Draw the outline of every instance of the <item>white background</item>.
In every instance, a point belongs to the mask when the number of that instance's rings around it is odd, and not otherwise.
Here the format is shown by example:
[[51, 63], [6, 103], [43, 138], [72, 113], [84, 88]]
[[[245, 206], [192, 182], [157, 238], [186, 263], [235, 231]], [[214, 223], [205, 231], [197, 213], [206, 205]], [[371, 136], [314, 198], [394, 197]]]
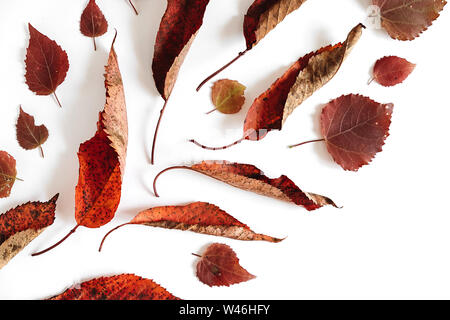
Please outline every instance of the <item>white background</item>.
[[[282, 132], [273, 132], [260, 142], [245, 142], [228, 150], [216, 152], [203, 150], [187, 142], [191, 137], [210, 145], [223, 145], [241, 137], [243, 120], [252, 101], [301, 56], [322, 46], [345, 40], [348, 31], [359, 22], [365, 22], [369, 0], [310, 0], [290, 16], [244, 57], [219, 77], [239, 80], [248, 87], [244, 109], [236, 115], [203, 114], [211, 109], [209, 84], [198, 94], [194, 88], [205, 77], [246, 47], [242, 33], [243, 16], [253, 0], [212, 0], [207, 8], [203, 25], [184, 63], [161, 126], [155, 167], [149, 164], [149, 153], [155, 125], [163, 102], [156, 91], [151, 71], [154, 40], [167, 2], [160, 0], [134, 0], [141, 14], [136, 17], [125, 0], [96, 0], [110, 23], [109, 33], [97, 40], [99, 50], [94, 53], [92, 41], [79, 33], [79, 17], [88, 0], [0, 0], [0, 148], [16, 157], [18, 175], [24, 182], [16, 181], [9, 199], [0, 199], [0, 213], [29, 200], [45, 201], [60, 192], [55, 223], [0, 271], [0, 299], [41, 299], [57, 294], [75, 283], [103, 275], [130, 273], [153, 279], [177, 296], [186, 299], [450, 298], [449, 212], [447, 203], [449, 174], [448, 166], [449, 76], [450, 70], [448, 36], [450, 18], [448, 6], [429, 30], [413, 42], [394, 41], [382, 30], [367, 29], [356, 47], [334, 79], [304, 103], [290, 116]], [[59, 247], [39, 257], [29, 255], [56, 242], [74, 226], [74, 190], [78, 177], [78, 145], [94, 135], [99, 111], [103, 109], [105, 98], [103, 73], [115, 27], [118, 31], [116, 47], [125, 87], [129, 121], [129, 148], [121, 203], [113, 221], [99, 229], [81, 228]], [[289, 150], [286, 145], [319, 137], [319, 116], [322, 106], [332, 99], [347, 93], [360, 93], [383, 103], [395, 103], [391, 131], [383, 150], [372, 163], [356, 172], [346, 172], [334, 163], [322, 143]], [[304, 190], [329, 196], [344, 209], [328, 207], [310, 213], [300, 207], [243, 191], [192, 172], [173, 171], [162, 176], [158, 183], [161, 199], [153, 196], [151, 186], [156, 173], [167, 166], [208, 159], [222, 159], [258, 165], [270, 178], [285, 174]], [[256, 231], [278, 237], [288, 237], [283, 243], [245, 242], [191, 233], [139, 226], [127, 226], [111, 235], [100, 254], [97, 250], [101, 238], [111, 228], [130, 219], [141, 210], [160, 205], [184, 204], [193, 201], [206, 201], [216, 204]], [[66, 81], [56, 90], [64, 108], [59, 109], [52, 97], [35, 96], [24, 83], [24, 60], [28, 39], [27, 22], [60, 44], [68, 52], [70, 67]], [[195, 275], [196, 258], [191, 253], [201, 253], [205, 246], [214, 242], [228, 243], [237, 253], [243, 266], [258, 278], [232, 287], [211, 288], [199, 282]], [[393, 88], [384, 88], [374, 83], [367, 85], [374, 62], [384, 55], [399, 55], [417, 64], [416, 70], [404, 83]], [[24, 151], [15, 140], [15, 127], [19, 106], [49, 128], [50, 136], [44, 147], [46, 157], [42, 160], [38, 150]]]

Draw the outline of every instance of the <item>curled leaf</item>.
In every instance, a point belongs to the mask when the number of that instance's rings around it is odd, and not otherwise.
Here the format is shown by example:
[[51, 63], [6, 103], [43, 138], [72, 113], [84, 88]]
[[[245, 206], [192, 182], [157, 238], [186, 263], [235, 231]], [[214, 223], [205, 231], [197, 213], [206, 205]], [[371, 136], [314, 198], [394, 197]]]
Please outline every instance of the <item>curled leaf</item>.
[[181, 166], [169, 167], [162, 171], [155, 177], [153, 186], [155, 195], [159, 196], [156, 190], [156, 183], [159, 176], [163, 173], [173, 169], [183, 169], [192, 170], [203, 174], [238, 188], [273, 198], [293, 203], [304, 207], [308, 210], [314, 210], [326, 205], [331, 205], [336, 207], [335, 203], [327, 197], [308, 192], [304, 192], [300, 189], [287, 177], [283, 175], [275, 179], [271, 179], [264, 175], [262, 171], [253, 165], [236, 163], [232, 163], [224, 161], [205, 161], [191, 166]]
[[59, 105], [61, 108], [61, 104], [55, 92], [57, 88], [65, 79], [69, 67], [69, 63], [67, 54], [57, 43], [41, 33], [30, 24], [28, 24], [30, 34], [29, 45], [27, 49], [25, 64], [26, 64], [26, 72], [25, 76], [26, 82], [30, 90], [38, 95], [48, 95], [53, 94]]
[[75, 286], [54, 297], [53, 297], [48, 300], [180, 300], [162, 287], [151, 280], [140, 277], [133, 274], [122, 274], [113, 276], [96, 278], [82, 283]]
[[404, 40], [412, 40], [419, 36], [423, 32], [439, 17], [439, 13], [443, 9], [447, 2], [446, 0], [372, 0], [372, 3], [380, 8], [380, 13], [381, 25], [389, 34], [393, 39]]
[[57, 194], [47, 202], [29, 202], [8, 211], [0, 216], [0, 269], [6, 265], [10, 260], [24, 248], [48, 226], [54, 223], [56, 204], [59, 195]]
[[214, 286], [227, 286], [251, 280], [257, 277], [251, 274], [239, 264], [239, 260], [236, 254], [228, 245], [217, 243], [212, 243], [201, 256], [194, 254], [200, 258], [197, 264], [197, 276], [200, 281], [211, 287]]
[[394, 86], [401, 83], [412, 73], [416, 66], [416, 65], [402, 58], [394, 56], [387, 56], [378, 60], [375, 64], [373, 71], [373, 79], [378, 83], [383, 86], [387, 87]]
[[243, 137], [229, 145], [222, 147], [207, 147], [193, 140], [189, 140], [199, 146], [205, 149], [212, 150], [220, 150], [228, 148], [245, 140], [257, 141], [265, 137], [268, 132], [274, 130], [281, 130], [285, 122], [289, 116], [295, 109], [315, 92], [331, 80], [338, 71], [344, 61], [358, 41], [362, 33], [364, 26], [361, 23], [351, 30], [344, 42], [322, 48], [315, 52], [310, 53], [300, 59], [296, 62], [278, 79], [273, 83], [269, 89], [262, 94], [254, 101], [247, 114], [244, 124], [244, 132]]
[[238, 82], [234, 80], [223, 79], [215, 82], [212, 88], [211, 94], [211, 98], [216, 110], [222, 113], [227, 114], [231, 114], [238, 113], [242, 107], [245, 102], [245, 98], [244, 94], [246, 87]]
[[80, 30], [82, 34], [93, 39], [94, 46], [94, 50], [96, 50], [96, 43], [95, 38], [100, 36], [106, 33], [108, 28], [108, 23], [105, 17], [100, 9], [94, 0], [89, 0], [88, 4], [84, 10], [81, 16], [80, 25]]
[[195, 232], [197, 233], [230, 238], [238, 240], [251, 241], [261, 240], [276, 243], [283, 240], [261, 234], [255, 233], [246, 225], [242, 223], [215, 205], [203, 202], [196, 202], [182, 206], [171, 206], [157, 207], [142, 211], [129, 222], [118, 226], [107, 233], [103, 239], [99, 249], [100, 252], [107, 236], [112, 232], [125, 225], [142, 225]]
[[12, 188], [15, 182], [18, 178], [16, 177], [17, 173], [16, 168], [16, 161], [11, 155], [4, 151], [0, 151], [0, 198], [4, 198], [9, 197]]
[[42, 157], [44, 157], [44, 153], [42, 148], [42, 144], [46, 142], [49, 134], [47, 129], [44, 125], [36, 126], [34, 117], [28, 114], [20, 107], [20, 112], [18, 120], [16, 126], [16, 133], [18, 142], [21, 147], [27, 150], [35, 149], [39, 147]]

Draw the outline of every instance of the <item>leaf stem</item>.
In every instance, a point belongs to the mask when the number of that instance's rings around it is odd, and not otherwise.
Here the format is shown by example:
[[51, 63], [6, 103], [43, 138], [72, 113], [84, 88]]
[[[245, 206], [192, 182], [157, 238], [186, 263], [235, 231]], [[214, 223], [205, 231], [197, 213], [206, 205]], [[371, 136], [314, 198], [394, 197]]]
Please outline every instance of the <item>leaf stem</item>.
[[189, 167], [185, 166], [171, 166], [173, 167], [169, 167], [159, 172], [155, 177], [153, 183], [153, 187], [154, 195], [157, 197], [159, 197], [159, 195], [156, 188], [156, 183], [159, 176], [166, 172], [170, 170], [177, 169], [184, 169], [193, 170]]
[[44, 153], [42, 145], [39, 145], [39, 147], [40, 153], [42, 158], [46, 158], [44, 156]]
[[220, 147], [211, 147], [203, 145], [199, 143], [195, 140], [193, 139], [191, 139], [188, 141], [204, 149], [214, 151], [222, 150], [227, 149], [231, 147], [240, 143], [246, 139], [246, 137], [243, 137], [228, 145]]
[[94, 51], [98, 50], [97, 49], [95, 37], [92, 37], [94, 46]]
[[202, 258], [202, 256], [195, 253], [192, 253], [192, 255], [197, 257]]
[[218, 70], [209, 76], [199, 84], [199, 85], [196, 89], [197, 92], [202, 88], [204, 84], [205, 84], [214, 77], [227, 68], [235, 62], [249, 51], [247, 48], [246, 50], [241, 52], [233, 59]]
[[108, 232], [107, 232], [103, 238], [99, 247], [99, 250], [97, 251], [101, 252], [104, 242], [108, 236], [109, 234], [118, 229], [126, 225], [131, 224], [133, 224], [129, 222], [127, 223], [126, 223], [119, 225], [116, 227], [112, 229]]
[[325, 139], [321, 138], [323, 139], [319, 139], [311, 140], [307, 141], [292, 145], [288, 146], [288, 148], [292, 148], [306, 144], [311, 143], [325, 141]]
[[217, 110], [216, 108], [213, 109], [205, 113], [207, 115], [208, 115]]
[[70, 232], [59, 241], [53, 245], [46, 249], [38, 252], [37, 253], [33, 253], [32, 256], [37, 256], [45, 253], [53, 249], [59, 245], [63, 242], [71, 235], [75, 232], [80, 225], [78, 223]]
[[62, 106], [56, 94], [56, 90], [54, 93], [53, 91], [53, 94], [60, 108], [62, 108]]
[[154, 158], [156, 143], [158, 133], [162, 117], [167, 105], [168, 101], [169, 98], [166, 98], [163, 106], [160, 112], [160, 114], [155, 130], [152, 146], [151, 157], [151, 163], [153, 166], [154, 162]]
[[129, 0], [129, 3], [133, 9], [136, 15], [140, 15], [139, 14], [137, 10], [132, 1], [133, 0]]

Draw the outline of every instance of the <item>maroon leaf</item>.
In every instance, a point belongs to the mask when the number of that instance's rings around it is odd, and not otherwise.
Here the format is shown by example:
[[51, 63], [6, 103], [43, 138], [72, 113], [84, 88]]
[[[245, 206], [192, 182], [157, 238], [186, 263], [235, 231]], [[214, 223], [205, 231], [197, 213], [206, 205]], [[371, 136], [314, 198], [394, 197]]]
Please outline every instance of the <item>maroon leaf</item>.
[[28, 114], [20, 107], [20, 112], [18, 120], [16, 125], [16, 129], [17, 139], [20, 146], [25, 149], [28, 150], [34, 149], [39, 147], [42, 157], [44, 157], [44, 153], [43, 151], [42, 144], [46, 142], [49, 134], [47, 129], [44, 125], [36, 126], [35, 123], [34, 117]]
[[386, 56], [386, 57], [379, 59], [376, 63], [373, 70], [373, 79], [378, 83], [383, 86], [388, 87], [396, 85], [402, 83], [412, 72], [415, 69], [416, 65], [402, 58], [394, 56]]
[[89, 2], [81, 16], [80, 25], [80, 30], [82, 34], [93, 39], [94, 46], [94, 50], [96, 50], [96, 43], [95, 38], [100, 36], [106, 33], [108, 28], [108, 23], [104, 16], [102, 12], [94, 0], [89, 0]]
[[4, 198], [9, 197], [12, 188], [16, 180], [21, 180], [16, 177], [17, 173], [16, 168], [16, 161], [11, 155], [4, 151], [0, 151], [0, 198]]

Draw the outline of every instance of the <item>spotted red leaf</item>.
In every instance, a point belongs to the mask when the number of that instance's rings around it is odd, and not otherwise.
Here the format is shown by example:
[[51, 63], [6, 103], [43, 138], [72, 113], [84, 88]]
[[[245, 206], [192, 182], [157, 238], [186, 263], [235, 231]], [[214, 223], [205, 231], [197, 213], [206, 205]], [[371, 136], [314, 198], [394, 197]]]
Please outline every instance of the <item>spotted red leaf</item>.
[[30, 24], [28, 24], [30, 36], [29, 45], [27, 49], [25, 64], [26, 64], [26, 72], [25, 76], [26, 82], [30, 90], [38, 95], [47, 95], [54, 94], [54, 95], [60, 107], [61, 105], [55, 93], [55, 91], [60, 84], [64, 81], [69, 67], [68, 57], [66, 53], [57, 43], [41, 33]]
[[128, 132], [126, 106], [122, 79], [114, 46], [114, 38], [109, 57], [105, 75], [106, 101], [104, 109], [99, 115], [99, 120], [97, 124], [97, 131], [93, 138], [81, 144], [78, 152], [79, 164], [79, 174], [78, 183], [75, 190], [75, 217], [77, 224], [63, 239], [53, 246], [33, 255], [38, 255], [48, 251], [61, 243], [80, 226], [91, 228], [97, 228], [109, 222], [114, 216], [120, 202], [128, 139]]
[[57, 194], [47, 202], [29, 202], [10, 210], [0, 216], [0, 269], [4, 266], [17, 254], [44, 230], [48, 226], [54, 223], [56, 204], [59, 195]]
[[12, 188], [15, 182], [18, 178], [16, 177], [17, 173], [16, 168], [16, 161], [11, 155], [4, 151], [0, 151], [0, 198], [4, 198], [9, 197]]
[[333, 46], [329, 46], [322, 48], [315, 52], [310, 53], [296, 61], [284, 74], [271, 85], [271, 87], [254, 100], [253, 104], [249, 109], [244, 124], [243, 133], [243, 137], [228, 145], [221, 147], [209, 147], [201, 144], [194, 140], [189, 141], [207, 150], [223, 150], [239, 143], [245, 140], [258, 141], [265, 137], [268, 132], [274, 130], [281, 130], [285, 122], [293, 111], [316, 91], [326, 84], [336, 75], [344, 61], [360, 38], [362, 31], [365, 27], [361, 23], [350, 31], [346, 40]]
[[161, 96], [165, 102], [160, 114], [155, 130], [151, 155], [151, 163], [154, 164], [154, 155], [157, 136], [161, 120], [178, 75], [181, 66], [203, 22], [204, 13], [210, 0], [168, 0], [166, 10], [160, 24], [155, 43], [152, 67], [153, 75], [156, 87]]
[[176, 166], [167, 168], [159, 173], [155, 178], [153, 186], [155, 195], [159, 196], [156, 190], [156, 182], [161, 174], [173, 169], [183, 169], [192, 170], [203, 174], [238, 188], [273, 198], [293, 203], [304, 207], [308, 210], [314, 210], [326, 205], [336, 206], [332, 200], [327, 197], [312, 193], [304, 192], [296, 186], [294, 182], [284, 175], [275, 179], [271, 179], [264, 175], [262, 171], [253, 165], [236, 163], [232, 163], [224, 161], [205, 161], [191, 166]]
[[180, 230], [185, 230], [203, 234], [226, 237], [238, 240], [250, 241], [261, 240], [276, 243], [283, 240], [262, 234], [255, 233], [246, 225], [242, 223], [215, 205], [203, 202], [195, 202], [187, 205], [179, 206], [172, 206], [156, 207], [142, 211], [129, 222], [118, 226], [107, 233], [103, 239], [99, 249], [100, 252], [107, 236], [112, 232], [125, 225], [142, 225]]
[[392, 38], [400, 40], [412, 40], [417, 37], [431, 25], [433, 21], [439, 17], [439, 12], [443, 9], [447, 2], [446, 0], [372, 0], [372, 3], [380, 8], [380, 14], [381, 24]]
[[180, 300], [165, 289], [151, 280], [140, 277], [133, 274], [123, 274], [113, 276], [96, 278], [77, 285], [50, 299], [51, 300]]
[[416, 66], [416, 65], [402, 58], [394, 56], [387, 56], [378, 60], [375, 64], [373, 71], [373, 79], [380, 84], [387, 87], [393, 86], [401, 83], [412, 73]]
[[42, 144], [46, 142], [49, 134], [47, 128], [43, 125], [36, 126], [34, 117], [23, 111], [22, 107], [20, 107], [20, 112], [16, 126], [16, 133], [18, 142], [21, 147], [27, 150], [35, 149], [39, 147], [42, 157], [44, 157], [44, 153], [43, 151]]
[[200, 257], [200, 259], [197, 264], [197, 276], [200, 281], [211, 287], [214, 286], [227, 286], [251, 280], [257, 277], [251, 274], [239, 264], [239, 260], [236, 254], [228, 245], [217, 243], [212, 243]]
[[96, 50], [96, 43], [95, 38], [100, 36], [106, 33], [108, 28], [108, 23], [102, 12], [94, 0], [89, 0], [88, 4], [84, 10], [81, 16], [80, 25], [80, 30], [82, 34], [93, 39], [94, 46], [94, 50]]
[[301, 6], [307, 0], [255, 0], [249, 8], [244, 18], [243, 31], [246, 42], [246, 50], [242, 51], [231, 61], [208, 77], [197, 87], [197, 92], [207, 82], [232, 64], [253, 48], [261, 40], [290, 14]]

